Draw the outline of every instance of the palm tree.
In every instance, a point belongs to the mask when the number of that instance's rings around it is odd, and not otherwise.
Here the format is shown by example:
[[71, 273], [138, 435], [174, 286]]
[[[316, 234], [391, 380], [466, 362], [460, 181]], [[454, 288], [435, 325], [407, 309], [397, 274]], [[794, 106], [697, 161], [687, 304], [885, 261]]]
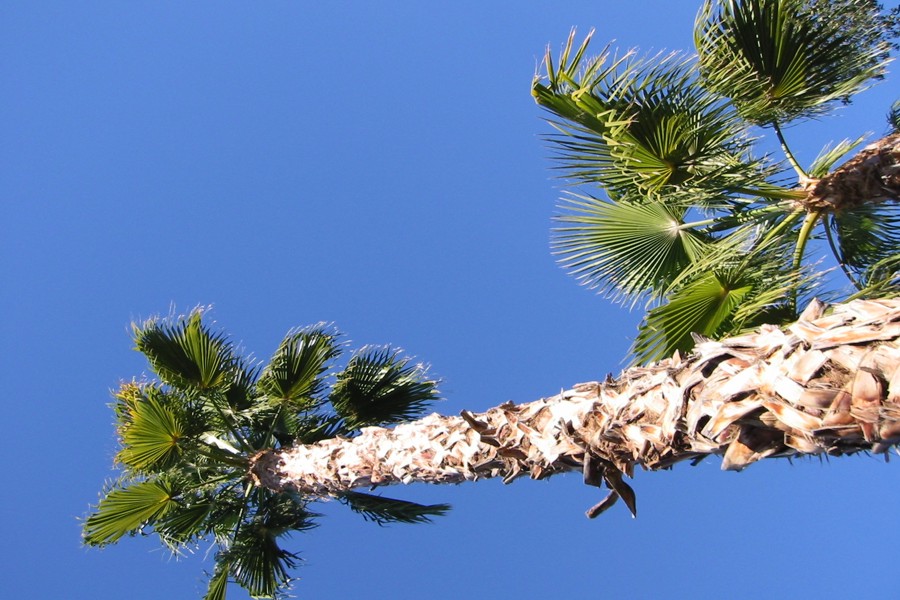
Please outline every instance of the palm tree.
[[[550, 136], [562, 173], [584, 187], [600, 185], [606, 197], [576, 191], [565, 197], [554, 244], [563, 264], [585, 284], [630, 305], [646, 300], [649, 309], [632, 348], [636, 361], [647, 362], [692, 349], [694, 334], [721, 338], [765, 323], [784, 324], [798, 318], [800, 302], [814, 291], [820, 298], [872, 297], [897, 293], [900, 241], [897, 162], [898, 130], [866, 148], [840, 169], [833, 165], [863, 142], [863, 137], [827, 148], [805, 169], [792, 154], [783, 129], [798, 121], [822, 116], [883, 76], [898, 13], [886, 18], [877, 3], [867, 0], [780, 0], [707, 2], [698, 13], [695, 29], [696, 57], [672, 54], [641, 57], [632, 51], [618, 57], [606, 49], [597, 58], [585, 58], [590, 35], [576, 49], [573, 31], [558, 61], [546, 54], [546, 76], [535, 80], [532, 90], [537, 103], [552, 113], [556, 134]], [[809, 242], [822, 238], [848, 280], [852, 291], [824, 289]], [[761, 131], [772, 130], [786, 159], [781, 162], [752, 154]]]
[[[593, 518], [620, 499], [636, 514], [635, 493], [625, 481], [639, 467], [653, 471], [709, 455], [722, 455], [724, 469], [740, 469], [765, 457], [885, 451], [900, 442], [900, 213], [900, 103], [891, 108], [892, 132], [838, 166], [863, 140], [843, 141], [803, 168], [790, 150], [784, 130], [798, 120], [822, 117], [884, 75], [900, 9], [886, 16], [876, 2], [863, 0], [707, 0], [698, 15], [695, 31], [697, 56], [601, 53], [587, 58], [589, 37], [576, 47], [574, 32], [556, 61], [547, 53], [544, 75], [533, 82], [533, 96], [552, 116], [554, 146], [562, 174], [582, 188], [599, 187], [603, 196], [580, 191], [567, 194], [554, 244], [563, 264], [586, 284], [626, 304], [646, 303], [648, 311], [632, 349], [637, 365], [606, 381], [580, 384], [555, 396], [520, 405], [506, 403], [484, 413], [413, 420], [438, 393], [423, 368], [390, 349], [361, 349], [340, 369], [335, 367], [343, 349], [337, 333], [322, 325], [289, 333], [265, 368], [241, 360], [227, 338], [203, 325], [200, 310], [186, 317], [135, 326], [136, 347], [147, 356], [160, 381], [126, 382], [115, 394], [123, 476], [110, 486], [85, 524], [86, 543], [102, 546], [150, 527], [173, 550], [212, 536], [220, 547], [207, 598], [223, 598], [229, 580], [260, 597], [275, 597], [288, 585], [295, 556], [280, 547], [282, 537], [314, 526], [311, 502], [333, 496], [374, 522], [421, 522], [446, 512], [446, 505], [423, 506], [353, 491], [357, 488], [417, 481], [444, 483], [498, 476], [543, 478], [562, 471], [580, 470], [586, 484], [610, 488], [605, 498], [587, 512]], [[847, 281], [846, 290], [817, 270], [816, 247], [831, 253]], [[784, 155], [783, 163], [755, 153], [762, 132], [771, 130]]]
[[[356, 436], [362, 428], [405, 421], [418, 416], [437, 396], [436, 381], [429, 379], [425, 368], [388, 347], [365, 347], [354, 352], [339, 371], [335, 368], [346, 347], [336, 329], [321, 324], [289, 332], [265, 367], [242, 359], [226, 336], [212, 332], [202, 321], [202, 309], [184, 317], [148, 321], [133, 327], [136, 348], [146, 356], [159, 381], [124, 381], [116, 392], [114, 407], [121, 446], [116, 458], [124, 473], [107, 488], [94, 512], [84, 521], [84, 539], [88, 545], [103, 546], [151, 528], [174, 553], [211, 536], [219, 547], [206, 599], [224, 599], [228, 580], [235, 581], [255, 597], [275, 597], [290, 581], [289, 572], [298, 556], [282, 548], [280, 541], [292, 532], [312, 529], [317, 515], [308, 508], [313, 496], [277, 493], [255, 484], [246, 476], [258, 452], [307, 444], [339, 436]], [[447, 511], [447, 505], [423, 505], [349, 490], [336, 496], [354, 511], [379, 524], [424, 522]]]

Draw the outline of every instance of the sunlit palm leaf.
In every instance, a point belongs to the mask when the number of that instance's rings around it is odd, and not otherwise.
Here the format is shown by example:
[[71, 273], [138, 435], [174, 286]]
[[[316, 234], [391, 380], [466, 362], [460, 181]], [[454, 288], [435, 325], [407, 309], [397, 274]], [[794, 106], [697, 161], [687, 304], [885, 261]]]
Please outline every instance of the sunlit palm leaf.
[[394, 523], [424, 523], [431, 522], [431, 517], [444, 515], [450, 510], [450, 506], [446, 504], [426, 505], [357, 492], [349, 492], [340, 497], [353, 511], [362, 515], [364, 519], [383, 525]]
[[285, 400], [291, 409], [298, 410], [312, 408], [317, 401], [314, 397], [323, 390], [325, 383], [322, 378], [332, 359], [339, 355], [340, 349], [336, 341], [338, 336], [337, 332], [328, 330], [322, 323], [315, 326], [289, 333], [281, 343], [268, 365], [261, 375], [257, 384], [259, 391], [272, 397]]
[[210, 580], [206, 594], [203, 600], [225, 600], [226, 596], [227, 586], [229, 578], [229, 563], [223, 561], [216, 564], [216, 570]]
[[233, 372], [235, 360], [231, 344], [223, 334], [213, 334], [201, 321], [202, 311], [196, 310], [191, 315], [166, 323], [150, 320], [133, 329], [137, 349], [145, 354], [154, 370], [163, 382], [178, 387], [195, 387], [203, 389], [227, 385]]
[[411, 364], [410, 359], [400, 356], [399, 351], [384, 347], [367, 347], [354, 354], [345, 369], [339, 373], [330, 398], [335, 411], [342, 417], [350, 429], [413, 419], [421, 414], [429, 404], [438, 398], [437, 381], [428, 378], [426, 368], [420, 364]]
[[[561, 134], [548, 138], [559, 152], [562, 167], [567, 176], [583, 182], [600, 183], [613, 197], [639, 190], [644, 193], [657, 191], [667, 186], [727, 187], [738, 172], [745, 178], [755, 170], [749, 162], [735, 160], [745, 154], [744, 128], [734, 111], [719, 98], [698, 86], [695, 67], [692, 60], [676, 54], [637, 59], [630, 53], [617, 60], [610, 60], [608, 51], [586, 62], [581, 74], [571, 64], [564, 72], [554, 71], [549, 55], [545, 62], [548, 78], [547, 86], [535, 79], [533, 92], [538, 104], [567, 121], [551, 123]], [[573, 41], [571, 36], [563, 55], [570, 51]], [[575, 56], [582, 58], [586, 41]]]
[[561, 257], [561, 263], [586, 285], [599, 288], [603, 292], [624, 300], [635, 302], [643, 295], [659, 293], [701, 252], [704, 244], [702, 236], [683, 226], [682, 216], [660, 202], [642, 204], [614, 203], [587, 196], [570, 195], [566, 206], [571, 212], [556, 219], [566, 225], [555, 230], [554, 248]]
[[668, 302], [649, 311], [634, 344], [633, 353], [640, 362], [647, 363], [670, 355], [676, 350], [685, 351], [693, 347], [692, 334], [713, 336], [744, 297], [753, 290], [753, 285], [736, 277], [729, 277], [710, 273], [672, 294]]
[[95, 512], [88, 517], [84, 525], [83, 534], [86, 543], [92, 545], [103, 545], [114, 542], [124, 535], [135, 533], [143, 526], [162, 516], [173, 505], [175, 492], [169, 484], [163, 480], [150, 480], [129, 485], [125, 487], [112, 489], [99, 503]]
[[151, 386], [130, 409], [128, 424], [121, 429], [122, 450], [117, 454], [117, 460], [136, 472], [160, 471], [169, 467], [177, 460], [182, 451], [179, 443], [184, 433], [182, 418], [177, 409], [171, 403], [168, 407], [159, 400], [161, 393]]
[[732, 99], [744, 117], [758, 124], [785, 122], [803, 117], [811, 117], [826, 111], [834, 100], [845, 100], [883, 75], [889, 48], [877, 3], [869, 0], [832, 0], [828, 2], [804, 0], [707, 0], [699, 14], [695, 28], [695, 40], [705, 84], [709, 89]]
[[827, 175], [835, 164], [849, 153], [858, 147], [864, 140], [866, 136], [861, 136], [855, 140], [843, 140], [833, 147], [829, 146], [823, 149], [807, 170], [808, 174], [811, 178], [821, 178]]

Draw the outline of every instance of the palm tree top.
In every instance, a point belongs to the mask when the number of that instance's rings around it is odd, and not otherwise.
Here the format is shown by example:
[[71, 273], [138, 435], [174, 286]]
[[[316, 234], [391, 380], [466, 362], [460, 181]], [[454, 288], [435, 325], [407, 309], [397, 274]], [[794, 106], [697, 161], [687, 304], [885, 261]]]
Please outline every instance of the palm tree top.
[[[864, 142], [862, 137], [826, 148], [811, 165], [799, 165], [787, 142], [783, 128], [799, 120], [819, 118], [884, 77], [897, 34], [900, 11], [885, 14], [878, 3], [864, 0], [804, 1], [799, 0], [707, 1], [701, 7], [695, 25], [696, 55], [668, 54], [641, 56], [633, 50], [618, 55], [607, 47], [593, 58], [587, 53], [592, 31], [577, 45], [574, 30], [557, 59], [547, 50], [543, 74], [534, 78], [532, 92], [538, 104], [551, 113], [552, 134], [548, 135], [561, 175], [577, 187], [563, 195], [552, 247], [562, 262], [582, 283], [632, 307], [644, 301], [649, 309], [632, 349], [636, 361], [645, 363], [693, 348], [695, 336], [717, 337], [739, 333], [766, 322], [783, 324], [798, 318], [798, 308], [815, 294], [831, 300], [896, 295], [900, 289], [898, 185], [896, 171], [900, 158], [896, 135], [883, 138], [843, 165], [835, 165]], [[847, 286], [839, 291], [818, 266], [824, 257], [809, 250], [810, 239], [827, 239], [831, 257], [847, 276]], [[761, 134], [771, 130], [784, 152], [782, 162], [757, 152]]]
[[[280, 544], [285, 535], [314, 528], [318, 515], [309, 508], [315, 498], [274, 493], [254, 484], [248, 473], [250, 463], [259, 452], [341, 436], [354, 437], [365, 427], [389, 424], [417, 417], [438, 398], [437, 381], [427, 375], [427, 369], [391, 347], [367, 346], [355, 351], [341, 364], [347, 345], [333, 326], [319, 324], [289, 332], [266, 365], [251, 362], [238, 354], [229, 338], [204, 324], [205, 311], [200, 308], [183, 317], [150, 320], [133, 326], [135, 348], [145, 355], [158, 379], [123, 382], [115, 394], [114, 408], [121, 448], [116, 457], [123, 474], [104, 491], [95, 511], [84, 521], [84, 540], [88, 545], [103, 546], [151, 528], [174, 553], [210, 539], [217, 547], [216, 564], [206, 599], [223, 599], [229, 580], [239, 584], [255, 597], [276, 597], [286, 589], [299, 558]], [[425, 522], [448, 511], [448, 505], [424, 505], [354, 491], [338, 496], [341, 501], [364, 518], [379, 524]]]

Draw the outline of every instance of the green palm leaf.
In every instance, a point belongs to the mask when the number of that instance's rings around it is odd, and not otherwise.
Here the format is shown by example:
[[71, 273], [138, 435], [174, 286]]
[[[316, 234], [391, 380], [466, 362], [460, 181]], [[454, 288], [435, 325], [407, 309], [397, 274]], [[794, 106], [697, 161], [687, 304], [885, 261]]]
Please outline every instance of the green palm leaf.
[[365, 347], [352, 356], [345, 369], [338, 374], [330, 399], [335, 410], [344, 420], [350, 429], [413, 419], [421, 414], [431, 402], [438, 399], [437, 381], [427, 378], [427, 370], [422, 364], [410, 364], [410, 359], [400, 356], [399, 351], [386, 347]]
[[631, 299], [634, 303], [643, 294], [659, 295], [681, 271], [703, 251], [705, 237], [685, 226], [682, 218], [684, 210], [676, 212], [661, 202], [639, 204], [609, 202], [589, 196], [571, 195], [567, 203], [570, 213], [556, 219], [566, 225], [554, 231], [554, 248], [561, 257], [561, 263], [586, 285], [624, 300]]
[[730, 317], [736, 307], [753, 289], [752, 284], [730, 274], [719, 274], [709, 273], [671, 295], [668, 303], [650, 310], [634, 343], [633, 352], [640, 362], [644, 363], [670, 356], [676, 349], [683, 352], [693, 347], [692, 334], [714, 335], [726, 319]]
[[288, 571], [296, 566], [298, 556], [279, 547], [277, 537], [260, 525], [253, 525], [242, 529], [236, 536], [232, 546], [225, 554], [224, 560], [234, 581], [246, 589], [253, 598], [272, 598], [292, 581]]
[[329, 331], [322, 323], [315, 326], [289, 333], [281, 343], [268, 365], [261, 375], [257, 384], [259, 391], [271, 397], [281, 399], [288, 403], [292, 409], [299, 410], [312, 408], [318, 402], [314, 398], [326, 387], [322, 376], [327, 370], [331, 361], [341, 353], [336, 341], [338, 336], [336, 331]]
[[887, 116], [887, 120], [889, 125], [891, 129], [894, 133], [900, 133], [900, 100], [896, 100], [892, 105]]
[[160, 399], [162, 392], [154, 387], [146, 387], [138, 400], [122, 410], [128, 412], [127, 423], [120, 431], [123, 446], [116, 459], [136, 473], [165, 470], [177, 461], [182, 451], [179, 443], [184, 434], [183, 419], [172, 403], [165, 405]]
[[830, 224], [837, 238], [838, 256], [840, 263], [853, 274], [861, 288], [875, 282], [869, 279], [881, 280], [892, 277], [889, 270], [872, 266], [891, 260], [900, 253], [900, 205], [894, 201], [875, 204], [863, 204], [834, 214]]
[[206, 594], [203, 600], [225, 600], [229, 575], [230, 564], [223, 561], [217, 564], [213, 575], [210, 580]]
[[175, 493], [171, 485], [163, 479], [154, 479], [111, 490], [99, 503], [95, 512], [88, 517], [84, 525], [83, 537], [86, 544], [97, 546], [113, 543], [126, 534], [133, 534], [146, 524], [150, 524], [169, 510], [173, 504]]
[[[548, 137], [556, 149], [566, 175], [582, 182], [602, 184], [613, 197], [638, 192], [644, 194], [658, 191], [667, 186], [688, 186], [720, 189], [735, 185], [734, 178], [739, 175], [744, 179], [755, 170], [746, 160], [747, 141], [744, 137], [744, 125], [737, 117], [737, 113], [717, 96], [698, 86], [694, 60], [675, 54], [636, 58], [631, 53], [612, 61], [605, 50], [598, 58], [587, 60], [582, 73], [578, 74], [573, 63], [564, 70], [554, 71], [549, 54], [547, 60], [547, 85], [537, 78], [533, 85], [533, 94], [540, 105], [566, 121], [552, 123], [560, 134]], [[564, 64], [573, 42], [571, 36], [560, 62]], [[581, 61], [587, 43], [586, 39], [576, 56]]]
[[782, 123], [800, 118], [813, 117], [828, 110], [834, 101], [847, 99], [883, 76], [889, 57], [889, 33], [877, 2], [869, 0], [707, 0], [697, 17], [695, 41], [704, 83], [710, 90], [732, 99], [740, 112], [746, 119], [759, 124]]
[[214, 503], [205, 497], [199, 496], [188, 502], [183, 499], [173, 504], [163, 517], [158, 520], [154, 526], [155, 531], [159, 534], [162, 541], [173, 550], [177, 549], [207, 533], [209, 526], [208, 519], [214, 507]]
[[431, 522], [431, 517], [444, 515], [450, 510], [450, 506], [446, 504], [426, 505], [358, 492], [349, 492], [340, 497], [353, 511], [362, 515], [365, 520], [374, 522], [381, 526], [393, 523], [424, 523]]
[[207, 389], [219, 386], [227, 386], [231, 381], [236, 362], [231, 344], [224, 335], [212, 333], [201, 321], [202, 311], [198, 309], [189, 315], [168, 323], [150, 320], [140, 325], [133, 325], [136, 346], [148, 359], [154, 370], [163, 382], [178, 387]]
[[809, 177], [814, 178], [821, 178], [827, 175], [835, 164], [860, 145], [864, 141], [866, 136], [861, 136], [855, 140], [843, 140], [834, 146], [826, 146], [816, 158], [807, 170]]

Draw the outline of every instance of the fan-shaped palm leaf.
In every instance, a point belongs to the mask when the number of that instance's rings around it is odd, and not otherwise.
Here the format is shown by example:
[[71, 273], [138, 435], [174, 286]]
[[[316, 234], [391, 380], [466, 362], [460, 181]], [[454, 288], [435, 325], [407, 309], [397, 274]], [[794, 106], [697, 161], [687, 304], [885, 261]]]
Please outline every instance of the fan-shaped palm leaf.
[[95, 512], [86, 519], [84, 526], [84, 540], [89, 545], [103, 545], [115, 542], [124, 535], [133, 533], [143, 526], [164, 515], [174, 502], [173, 498], [176, 494], [172, 486], [164, 479], [154, 479], [112, 489], [100, 501]]
[[325, 386], [322, 376], [328, 369], [330, 362], [341, 353], [336, 341], [339, 333], [330, 330], [323, 324], [296, 331], [290, 332], [281, 343], [257, 383], [259, 391], [272, 397], [284, 400], [292, 410], [301, 410], [313, 408], [317, 402], [315, 396], [321, 393]]
[[707, 0], [698, 15], [695, 30], [695, 42], [705, 85], [711, 90], [732, 99], [744, 118], [759, 124], [781, 123], [822, 113], [836, 100], [845, 100], [882, 76], [888, 59], [889, 46], [877, 3], [870, 0]]
[[709, 273], [672, 294], [666, 304], [650, 310], [634, 344], [633, 352], [638, 360], [645, 363], [669, 356], [676, 350], [685, 351], [693, 346], [692, 334], [713, 335], [731, 314], [744, 297], [753, 290], [752, 284], [732, 274], [721, 274]]
[[366, 347], [354, 354], [343, 371], [338, 374], [330, 399], [335, 410], [344, 420], [350, 429], [411, 419], [421, 414], [430, 403], [438, 398], [437, 382], [427, 378], [425, 366], [418, 364], [410, 364], [410, 359], [401, 357], [399, 351], [386, 347]]
[[684, 210], [676, 212], [661, 202], [639, 204], [610, 202], [587, 196], [570, 195], [567, 204], [571, 214], [561, 216], [556, 219], [566, 225], [555, 230], [554, 248], [561, 256], [561, 262], [586, 285], [599, 288], [604, 292], [634, 303], [644, 294], [658, 295], [702, 250], [704, 243], [703, 236], [685, 226], [682, 218]]
[[213, 334], [201, 321], [202, 311], [198, 309], [186, 317], [167, 323], [151, 320], [134, 327], [134, 336], [137, 349], [145, 355], [153, 368], [163, 382], [177, 387], [206, 389], [229, 384], [235, 363], [232, 346], [224, 335]]
[[123, 447], [116, 458], [134, 472], [145, 472], [157, 470], [164, 470], [175, 463], [182, 451], [179, 442], [184, 434], [183, 419], [173, 404], [166, 406], [159, 399], [161, 392], [155, 388], [149, 387], [151, 393], [143, 394], [141, 398], [128, 408], [128, 422], [120, 432]]
[[[643, 194], [655, 192], [667, 186], [689, 186], [719, 189], [735, 185], [734, 179], [738, 174], [746, 181], [754, 170], [747, 156], [743, 124], [732, 109], [717, 96], [699, 88], [693, 60], [677, 54], [659, 55], [647, 58], [635, 58], [631, 53], [612, 61], [608, 52], [586, 62], [582, 73], [578, 74], [574, 65], [564, 62], [574, 41], [571, 36], [560, 60], [568, 69], [553, 70], [550, 56], [544, 60], [548, 68], [547, 85], [537, 78], [532, 86], [537, 103], [568, 122], [551, 122], [560, 134], [549, 138], [558, 151], [566, 175], [582, 182], [599, 183], [614, 197], [638, 191]], [[588, 40], [575, 55], [581, 60]]]

